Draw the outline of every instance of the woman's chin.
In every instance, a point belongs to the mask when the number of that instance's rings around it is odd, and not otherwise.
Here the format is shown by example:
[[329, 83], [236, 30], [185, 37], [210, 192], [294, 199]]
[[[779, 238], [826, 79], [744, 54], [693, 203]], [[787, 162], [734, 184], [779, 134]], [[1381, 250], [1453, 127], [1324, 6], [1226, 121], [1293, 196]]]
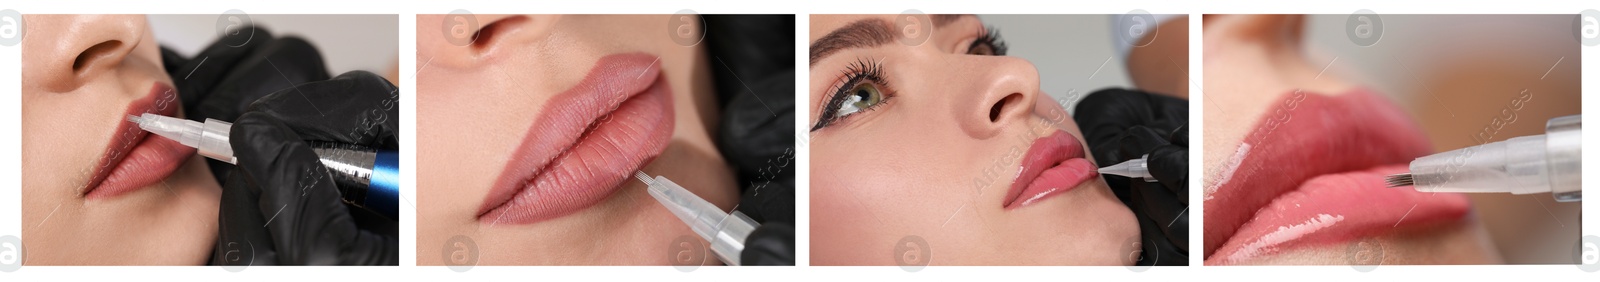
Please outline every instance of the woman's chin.
[[1096, 181], [1062, 195], [1024, 208], [1046, 211], [1047, 215], [1033, 216], [1031, 222], [1022, 224], [1034, 239], [1024, 239], [1034, 243], [1018, 252], [1038, 254], [1040, 258], [1016, 262], [1029, 265], [1126, 265], [1130, 263], [1122, 259], [1125, 254], [1136, 250], [1129, 247], [1139, 243], [1141, 239], [1137, 220], [1131, 211], [1116, 198], [1103, 181]]
[[202, 157], [196, 155], [184, 164], [175, 175], [168, 179], [173, 184], [166, 188], [172, 189], [171, 194], [173, 202], [169, 204], [173, 207], [162, 215], [155, 216], [163, 223], [152, 223], [151, 227], [159, 224], [167, 227], [157, 227], [164, 232], [171, 232], [176, 236], [170, 236], [172, 244], [170, 256], [164, 258], [174, 264], [187, 265], [205, 264], [210, 258], [218, 237], [219, 208], [222, 190]]

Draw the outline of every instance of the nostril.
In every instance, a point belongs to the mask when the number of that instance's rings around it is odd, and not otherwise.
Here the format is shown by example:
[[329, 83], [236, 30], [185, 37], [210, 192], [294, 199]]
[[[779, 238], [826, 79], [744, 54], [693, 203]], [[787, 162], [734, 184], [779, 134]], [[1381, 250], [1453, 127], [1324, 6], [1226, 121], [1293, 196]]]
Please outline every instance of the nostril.
[[119, 48], [122, 42], [117, 40], [111, 40], [94, 45], [80, 53], [75, 59], [73, 66], [73, 70], [75, 73], [83, 71], [87, 67], [97, 61], [104, 59], [109, 59], [115, 55]]
[[998, 119], [1000, 113], [1003, 109], [1005, 101], [1003, 99], [1002, 101], [993, 105], [989, 114], [989, 118], [991, 122], [996, 122]]
[[499, 36], [503, 33], [511, 31], [512, 28], [528, 20], [526, 16], [515, 16], [492, 22], [484, 26], [474, 33], [472, 44], [474, 48], [481, 51], [493, 45]]
[[989, 115], [989, 120], [992, 122], [998, 122], [1001, 114], [1005, 111], [1005, 107], [1009, 104], [1014, 102], [1020, 99], [1020, 94], [1012, 94], [1007, 96], [1001, 100], [996, 102], [991, 108]]

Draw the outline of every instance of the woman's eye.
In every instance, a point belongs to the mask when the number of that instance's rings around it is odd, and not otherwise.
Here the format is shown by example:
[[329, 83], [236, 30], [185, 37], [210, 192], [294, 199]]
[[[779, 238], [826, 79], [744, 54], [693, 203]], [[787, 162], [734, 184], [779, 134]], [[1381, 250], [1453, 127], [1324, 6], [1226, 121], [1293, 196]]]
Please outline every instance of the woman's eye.
[[968, 47], [966, 54], [971, 55], [994, 56], [1005, 56], [1007, 51], [1006, 43], [1000, 38], [999, 30], [993, 28], [989, 28], [980, 32], [978, 36]]
[[884, 98], [883, 94], [876, 84], [869, 82], [861, 82], [852, 87], [849, 91], [845, 93], [844, 101], [834, 116], [840, 118], [872, 108], [882, 102]]
[[970, 55], [977, 55], [992, 56], [996, 55], [993, 48], [987, 44], [977, 44], [967, 53]]

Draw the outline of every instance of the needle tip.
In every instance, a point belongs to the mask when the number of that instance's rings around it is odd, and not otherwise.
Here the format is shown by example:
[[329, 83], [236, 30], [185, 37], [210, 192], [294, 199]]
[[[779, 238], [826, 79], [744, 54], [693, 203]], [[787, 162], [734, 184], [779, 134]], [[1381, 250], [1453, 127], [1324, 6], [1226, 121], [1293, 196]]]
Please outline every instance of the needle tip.
[[1414, 185], [1414, 179], [1412, 174], [1408, 173], [1404, 173], [1400, 174], [1396, 174], [1385, 177], [1385, 182], [1387, 187], [1391, 188], [1405, 186], [1410, 186]]
[[636, 171], [634, 175], [636, 178], [648, 185], [654, 185], [654, 183], [650, 177], [646, 174], [641, 171]]
[[130, 122], [136, 123], [141, 123], [142, 118], [138, 116], [132, 115], [127, 115], [126, 119]]

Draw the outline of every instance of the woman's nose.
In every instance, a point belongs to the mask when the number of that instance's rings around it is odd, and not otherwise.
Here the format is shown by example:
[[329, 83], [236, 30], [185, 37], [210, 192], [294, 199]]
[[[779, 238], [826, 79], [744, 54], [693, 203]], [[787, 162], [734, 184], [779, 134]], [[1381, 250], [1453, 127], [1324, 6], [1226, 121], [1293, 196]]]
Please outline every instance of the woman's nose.
[[504, 52], [503, 47], [537, 41], [549, 35], [560, 16], [556, 15], [471, 15], [452, 14], [437, 16], [420, 16], [418, 23], [418, 34], [427, 35], [419, 37], [418, 50], [425, 57], [418, 60], [431, 60], [433, 64], [450, 67], [469, 67], [478, 65], [492, 59], [489, 55], [498, 52]]
[[1039, 91], [1039, 83], [1038, 72], [1034, 65], [1023, 59], [1011, 57], [976, 57], [965, 60], [965, 69], [975, 70], [977, 75], [971, 77], [974, 81], [968, 82], [977, 86], [975, 98], [967, 103], [958, 103], [961, 123], [964, 130], [976, 137], [989, 137], [1000, 133], [1008, 126], [1025, 125], [1033, 110]]
[[[84, 15], [60, 18], [60, 22], [52, 22], [70, 27], [62, 34], [51, 36], [33, 36], [29, 40], [48, 40], [43, 44], [30, 46], [42, 48], [37, 54], [41, 54], [37, 74], [41, 75], [40, 80], [48, 89], [64, 92], [79, 87], [88, 81], [120, 66], [144, 35], [146, 20], [142, 15]], [[29, 50], [29, 54], [36, 54], [33, 50]]]

